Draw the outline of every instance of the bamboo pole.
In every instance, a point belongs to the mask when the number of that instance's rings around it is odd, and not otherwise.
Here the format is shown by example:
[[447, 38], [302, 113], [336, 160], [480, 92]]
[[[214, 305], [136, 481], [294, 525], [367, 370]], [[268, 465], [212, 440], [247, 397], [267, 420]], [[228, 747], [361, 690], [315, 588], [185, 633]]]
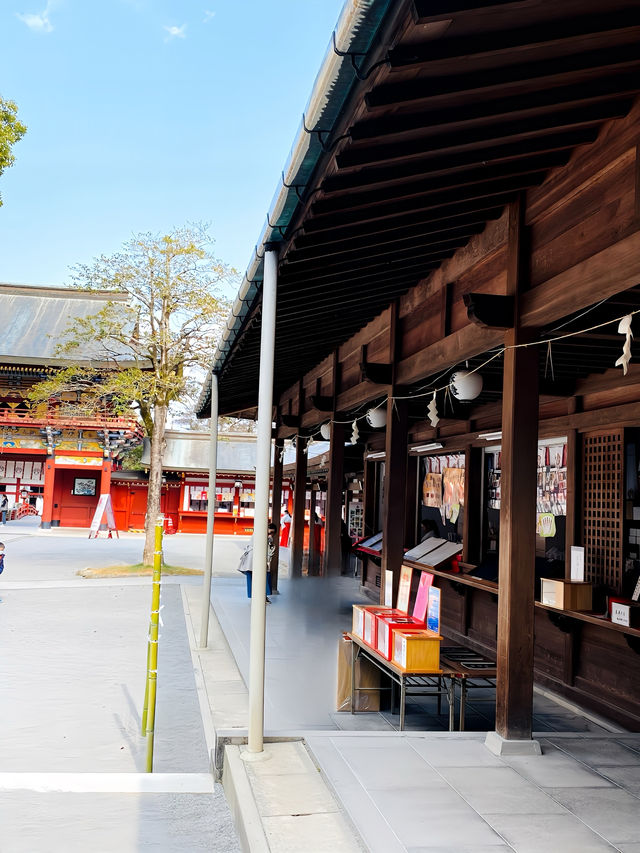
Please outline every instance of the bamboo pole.
[[155, 526], [155, 543], [152, 590], [152, 598], [147, 655], [147, 675], [144, 705], [142, 717], [142, 733], [147, 739], [146, 772], [153, 772], [153, 756], [155, 715], [157, 680], [158, 638], [162, 553], [163, 519], [159, 517]]

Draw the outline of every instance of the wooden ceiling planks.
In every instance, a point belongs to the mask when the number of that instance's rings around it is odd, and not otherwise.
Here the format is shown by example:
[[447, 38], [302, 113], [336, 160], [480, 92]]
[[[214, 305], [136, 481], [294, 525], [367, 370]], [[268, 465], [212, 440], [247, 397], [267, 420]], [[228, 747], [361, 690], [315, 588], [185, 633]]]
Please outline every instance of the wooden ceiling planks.
[[[577, 147], [593, 142], [604, 123], [626, 115], [640, 88], [640, 9], [636, 0], [566, 0], [558, 4], [524, 0], [417, 0], [405, 3], [397, 30], [368, 62], [388, 58], [358, 87], [341, 122], [339, 143], [327, 153], [284, 238], [280, 258], [276, 361], [276, 395], [289, 386], [399, 297], [428, 276], [501, 213], [505, 205], [523, 191], [540, 185], [550, 170], [562, 165]], [[223, 410], [248, 409], [256, 401], [260, 319], [256, 312], [236, 339], [219, 378]], [[559, 371], [590, 369], [602, 369], [602, 359], [590, 362], [587, 343], [573, 342], [565, 347], [553, 345]], [[530, 323], [544, 323], [542, 291], [532, 299]], [[418, 376], [414, 364], [401, 368], [406, 377]]]

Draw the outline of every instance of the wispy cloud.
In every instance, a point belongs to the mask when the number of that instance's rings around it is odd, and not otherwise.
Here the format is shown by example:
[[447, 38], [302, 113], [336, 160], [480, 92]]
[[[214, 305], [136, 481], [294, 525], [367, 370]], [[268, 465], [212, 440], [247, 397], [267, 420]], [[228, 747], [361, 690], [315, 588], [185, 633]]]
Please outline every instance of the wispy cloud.
[[205, 16], [203, 20], [203, 23], [209, 23], [215, 16], [215, 11], [205, 10], [204, 13]]
[[43, 11], [39, 13], [16, 13], [16, 16], [30, 29], [37, 32], [50, 32], [54, 29], [49, 16], [54, 4], [49, 0], [46, 5]]
[[183, 24], [181, 27], [173, 26], [164, 26], [164, 30], [169, 34], [165, 39], [165, 41], [169, 41], [175, 38], [186, 38], [186, 29], [187, 25]]

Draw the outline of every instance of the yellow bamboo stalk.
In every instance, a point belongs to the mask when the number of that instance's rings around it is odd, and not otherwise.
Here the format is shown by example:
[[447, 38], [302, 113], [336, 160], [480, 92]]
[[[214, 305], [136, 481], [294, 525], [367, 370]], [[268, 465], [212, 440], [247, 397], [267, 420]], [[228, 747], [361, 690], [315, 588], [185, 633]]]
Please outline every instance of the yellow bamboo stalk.
[[144, 705], [142, 717], [142, 732], [147, 738], [146, 772], [153, 772], [153, 753], [157, 679], [158, 639], [162, 553], [163, 521], [161, 517], [157, 522], [155, 528], [155, 545], [153, 574], [151, 611], [147, 655], [147, 676]]

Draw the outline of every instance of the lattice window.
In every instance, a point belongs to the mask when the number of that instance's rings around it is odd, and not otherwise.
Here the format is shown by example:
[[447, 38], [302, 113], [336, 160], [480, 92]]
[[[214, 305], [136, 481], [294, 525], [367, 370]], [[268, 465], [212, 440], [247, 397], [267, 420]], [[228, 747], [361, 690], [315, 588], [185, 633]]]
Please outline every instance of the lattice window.
[[617, 592], [621, 590], [623, 558], [623, 492], [624, 432], [620, 430], [603, 434], [588, 434], [583, 436], [582, 470], [583, 474], [583, 524], [582, 539], [585, 550], [585, 579], [597, 584], [604, 584]]

